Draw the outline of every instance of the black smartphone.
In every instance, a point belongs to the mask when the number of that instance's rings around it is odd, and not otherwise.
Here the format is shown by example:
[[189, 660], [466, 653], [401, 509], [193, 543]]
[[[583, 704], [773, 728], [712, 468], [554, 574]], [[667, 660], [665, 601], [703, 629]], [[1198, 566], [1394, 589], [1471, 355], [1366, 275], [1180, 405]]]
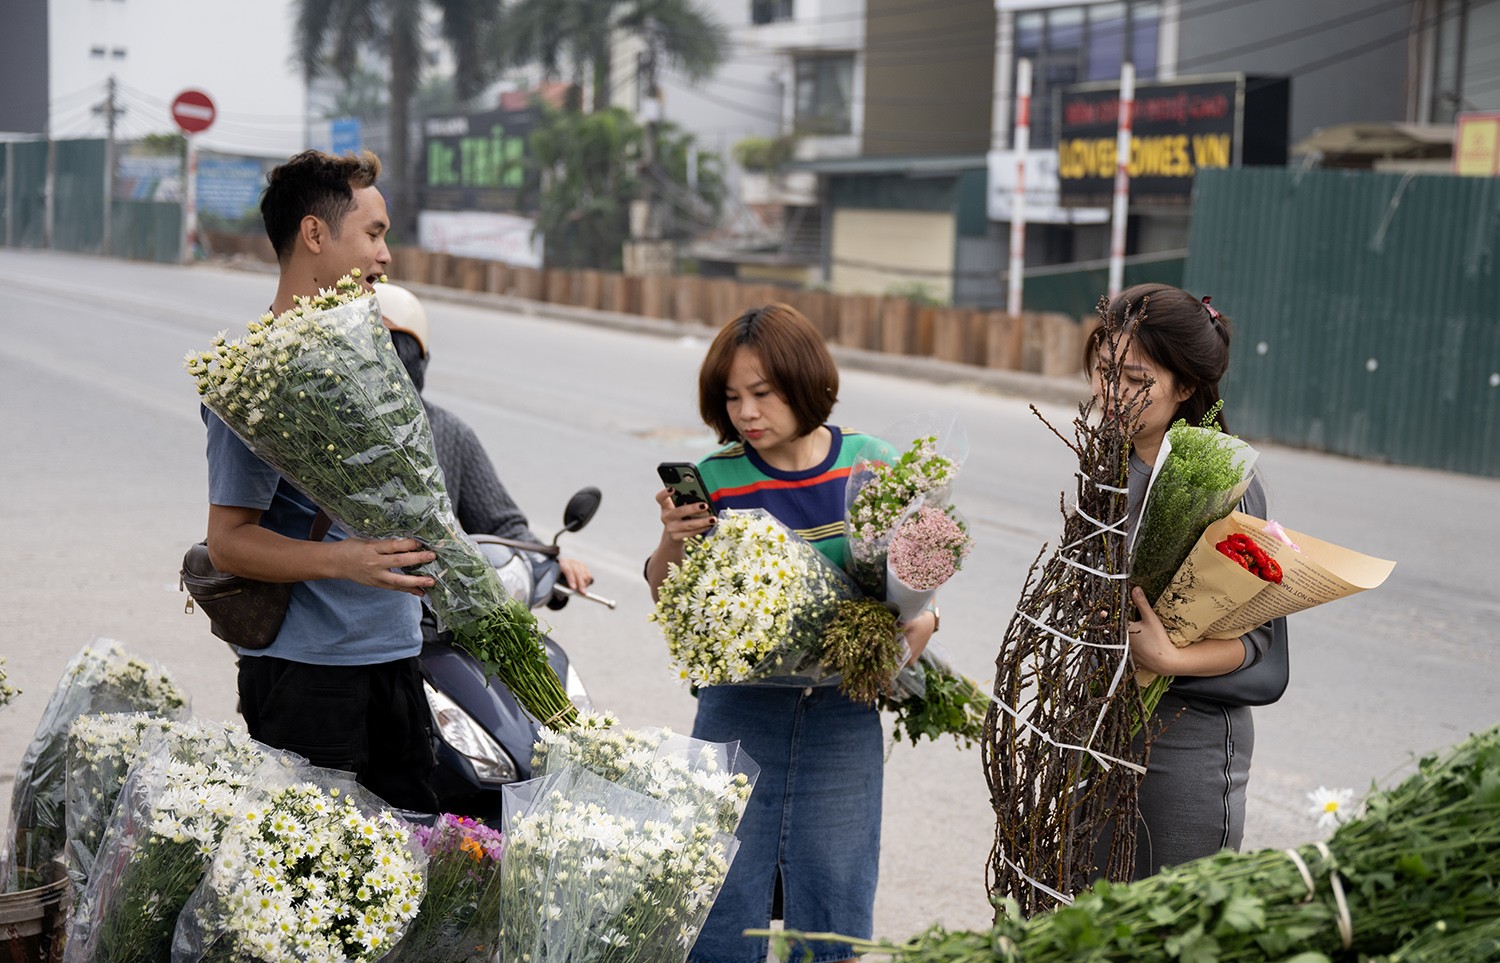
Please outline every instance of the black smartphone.
[[663, 462], [657, 467], [658, 474], [665, 487], [672, 491], [674, 503], [679, 506], [695, 503], [702, 503], [708, 505], [708, 515], [715, 516], [718, 512], [694, 464], [686, 462]]

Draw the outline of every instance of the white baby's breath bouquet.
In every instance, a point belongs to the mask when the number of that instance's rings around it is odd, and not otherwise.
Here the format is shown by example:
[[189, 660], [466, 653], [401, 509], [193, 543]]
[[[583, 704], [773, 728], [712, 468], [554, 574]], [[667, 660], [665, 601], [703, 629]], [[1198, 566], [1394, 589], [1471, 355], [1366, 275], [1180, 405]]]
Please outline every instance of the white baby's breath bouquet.
[[543, 723], [567, 725], [576, 711], [546, 659], [535, 617], [506, 593], [492, 566], [459, 526], [438, 464], [425, 408], [395, 351], [375, 299], [361, 287], [357, 271], [312, 298], [299, 298], [293, 309], [252, 322], [241, 339], [216, 336], [208, 350], [189, 352], [183, 362], [205, 405], [263, 460], [293, 483], [347, 531], [369, 539], [414, 538], [436, 554], [436, 560], [409, 570], [436, 580], [426, 598], [462, 647], [502, 680], [524, 708]]
[[660, 588], [652, 620], [660, 624], [680, 679], [694, 686], [758, 682], [803, 685], [829, 680], [821, 664], [823, 630], [834, 615], [837, 602], [857, 594], [847, 577], [814, 548], [761, 508], [745, 511], [725, 510], [710, 531], [685, 543], [683, 561], [672, 565]]
[[380, 959], [394, 946], [417, 913], [425, 890], [425, 855], [411, 838], [410, 828], [353, 783], [330, 771], [306, 770], [319, 776], [274, 791], [264, 804], [235, 819], [225, 833], [203, 881], [179, 916], [171, 957], [178, 963], [283, 963], [320, 960], [371, 961]]
[[738, 844], [734, 837], [717, 829], [714, 819], [674, 812], [674, 805], [619, 786], [577, 765], [568, 765], [550, 775], [504, 789], [506, 851], [502, 862], [501, 959], [529, 963], [623, 963], [634, 961], [677, 963], [685, 959], [722, 884]]
[[205, 721], [161, 730], [149, 737], [149, 745], [134, 755], [111, 818], [93, 855], [98, 855], [83, 891], [75, 898], [64, 963], [108, 960], [112, 963], [169, 963], [178, 915], [200, 882], [227, 825], [262, 803], [273, 787], [289, 782], [300, 759], [256, 743], [242, 729]]
[[188, 714], [188, 698], [162, 666], [131, 654], [117, 641], [96, 637], [69, 661], [44, 711], [16, 774], [7, 834], [4, 891], [18, 891], [49, 883], [49, 864], [64, 851], [66, 839], [66, 785], [68, 733], [75, 719], [89, 713], [138, 711], [179, 719]]
[[710, 743], [659, 728], [632, 729], [621, 726], [613, 713], [582, 713], [577, 727], [566, 730], [541, 729], [533, 749], [532, 770], [538, 778], [576, 764], [619, 786], [671, 804], [675, 816], [713, 821], [720, 831], [732, 833], [737, 829], [759, 773], [759, 766], [740, 750], [739, 743]]

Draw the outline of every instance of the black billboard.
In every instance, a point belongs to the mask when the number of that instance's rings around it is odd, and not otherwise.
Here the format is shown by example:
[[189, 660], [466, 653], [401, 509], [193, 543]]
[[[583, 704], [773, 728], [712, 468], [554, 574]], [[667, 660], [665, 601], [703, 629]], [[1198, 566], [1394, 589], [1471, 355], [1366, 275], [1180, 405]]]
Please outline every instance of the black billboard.
[[[1130, 197], [1132, 206], [1186, 206], [1190, 201], [1193, 176], [1197, 169], [1257, 165], [1284, 165], [1288, 157], [1290, 86], [1288, 78], [1235, 75], [1137, 84], [1135, 91], [1130, 164]], [[1120, 103], [1118, 83], [1075, 85], [1061, 91], [1059, 108], [1058, 167], [1061, 205], [1073, 207], [1102, 207], [1111, 204], [1116, 167]]]
[[528, 189], [534, 176], [527, 168], [527, 140], [539, 121], [539, 109], [529, 107], [518, 110], [503, 109], [477, 114], [431, 117], [423, 120], [423, 146], [419, 177], [423, 210], [516, 212], [535, 210], [535, 192]]

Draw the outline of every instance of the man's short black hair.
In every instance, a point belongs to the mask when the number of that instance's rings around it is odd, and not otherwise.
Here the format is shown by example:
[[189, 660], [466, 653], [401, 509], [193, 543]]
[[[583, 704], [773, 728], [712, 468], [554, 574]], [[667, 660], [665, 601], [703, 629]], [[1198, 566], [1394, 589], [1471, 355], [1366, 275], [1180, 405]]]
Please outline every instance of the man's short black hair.
[[267, 234], [280, 261], [285, 261], [292, 253], [302, 219], [310, 214], [325, 222], [334, 236], [338, 236], [344, 218], [354, 207], [354, 190], [374, 186], [381, 169], [379, 158], [370, 151], [338, 157], [309, 149], [298, 154], [269, 172], [260, 207]]

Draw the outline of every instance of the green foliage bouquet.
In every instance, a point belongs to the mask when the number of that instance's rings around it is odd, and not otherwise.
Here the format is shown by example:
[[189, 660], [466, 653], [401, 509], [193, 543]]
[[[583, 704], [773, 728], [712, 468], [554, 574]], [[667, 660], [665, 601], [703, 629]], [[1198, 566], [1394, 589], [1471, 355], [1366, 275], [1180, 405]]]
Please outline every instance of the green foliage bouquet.
[[96, 637], [70, 660], [51, 696], [18, 769], [13, 792], [7, 842], [4, 890], [10, 892], [33, 888], [50, 881], [48, 865], [64, 852], [66, 841], [66, 787], [68, 734], [75, 719], [89, 713], [138, 711], [176, 718], [187, 716], [189, 699], [164, 669], [154, 663], [129, 654], [119, 642]]
[[571, 763], [539, 779], [505, 787], [505, 851], [500, 926], [500, 959], [530, 963], [680, 963], [685, 959], [722, 884], [738, 844], [733, 836], [719, 830], [716, 817], [626, 788]]
[[858, 592], [843, 572], [763, 509], [747, 511], [725, 510], [712, 530], [685, 543], [683, 562], [673, 564], [658, 591], [658, 602], [651, 618], [661, 626], [680, 679], [695, 686], [747, 683], [807, 685], [831, 681], [821, 662], [823, 633], [841, 599], [853, 598]]
[[318, 960], [375, 961], [392, 950], [417, 913], [426, 888], [426, 856], [411, 838], [411, 829], [355, 784], [330, 771], [304, 768], [303, 773], [312, 777], [272, 792], [264, 804], [235, 819], [225, 832], [205, 876], [179, 915], [171, 957], [178, 963], [287, 963]]
[[296, 307], [278, 317], [262, 316], [239, 341], [216, 336], [210, 351], [190, 352], [184, 361], [205, 405], [228, 425], [255, 453], [291, 481], [351, 533], [374, 539], [413, 537], [438, 555], [435, 561], [412, 570], [436, 579], [427, 599], [461, 645], [491, 674], [499, 676], [526, 710], [549, 724], [568, 724], [576, 712], [545, 656], [536, 622], [529, 609], [508, 596], [489, 562], [458, 525], [438, 464], [425, 410], [383, 326], [378, 306], [352, 274], [314, 298], [299, 298]]
[[418, 913], [394, 950], [384, 959], [384, 963], [491, 963], [497, 946], [501, 893], [500, 865], [504, 846], [502, 834], [468, 817], [442, 813], [433, 826], [413, 825], [412, 836], [427, 855], [427, 888]]
[[[164, 727], [149, 736], [150, 745], [133, 755], [115, 807], [100, 840], [86, 886], [75, 900], [64, 963], [107, 960], [111, 963], [169, 963], [179, 914], [198, 886], [228, 825], [261, 805], [272, 787], [289, 783], [301, 759], [262, 746], [237, 727], [205, 722]], [[129, 728], [119, 724], [111, 732], [127, 743]]]

